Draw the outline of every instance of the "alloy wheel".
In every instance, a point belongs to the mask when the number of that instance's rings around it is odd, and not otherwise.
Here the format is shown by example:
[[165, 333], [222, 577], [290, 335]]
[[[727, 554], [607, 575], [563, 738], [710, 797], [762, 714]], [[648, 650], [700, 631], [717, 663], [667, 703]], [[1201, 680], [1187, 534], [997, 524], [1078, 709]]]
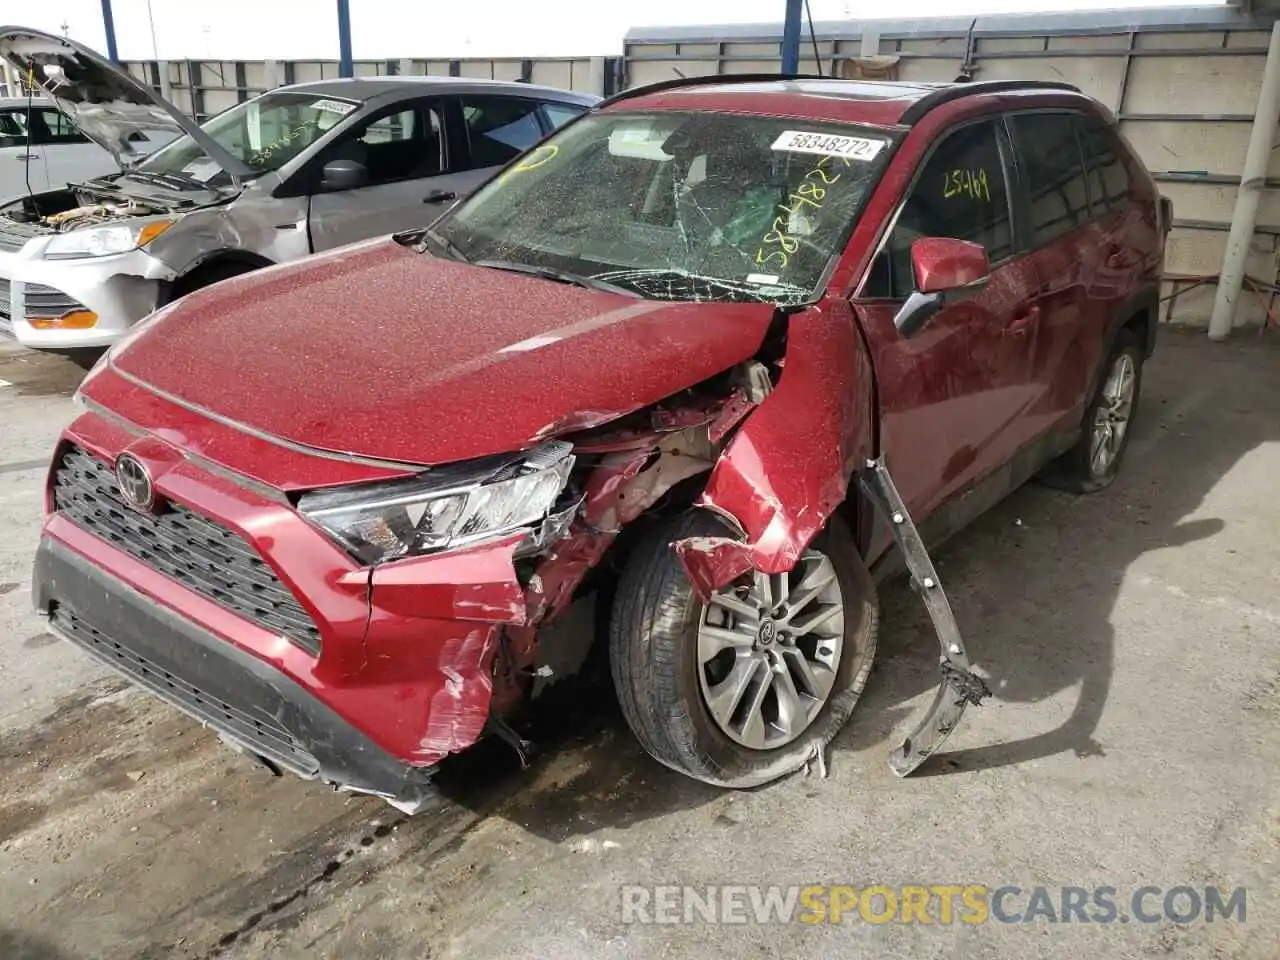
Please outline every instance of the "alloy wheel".
[[1136, 377], [1136, 365], [1128, 352], [1122, 352], [1115, 358], [1102, 389], [1102, 395], [1095, 416], [1090, 449], [1090, 470], [1095, 477], [1104, 476], [1115, 461], [1122, 447], [1132, 415]]
[[714, 594], [700, 614], [697, 638], [697, 661], [701, 693], [713, 721], [726, 736], [745, 747], [764, 751], [792, 743], [810, 726], [830, 696], [843, 649], [845, 625], [843, 596], [834, 565], [822, 552], [808, 550], [791, 572], [773, 575], [756, 572], [750, 582], [729, 586]]

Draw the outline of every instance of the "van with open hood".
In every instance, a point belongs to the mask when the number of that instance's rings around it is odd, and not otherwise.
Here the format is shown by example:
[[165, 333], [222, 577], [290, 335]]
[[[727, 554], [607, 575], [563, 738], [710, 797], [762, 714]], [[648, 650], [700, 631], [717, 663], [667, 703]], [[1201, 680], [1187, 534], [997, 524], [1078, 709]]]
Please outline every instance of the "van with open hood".
[[[0, 56], [44, 91], [77, 131], [97, 143], [119, 166], [114, 173], [9, 199], [0, 205], [0, 325], [26, 346], [93, 357], [156, 308], [218, 280], [428, 221], [506, 161], [597, 100], [594, 96], [523, 84], [435, 77], [378, 77], [304, 83], [273, 89], [198, 124], [150, 89], [94, 52], [68, 39], [20, 27], [0, 27]], [[156, 130], [170, 132], [171, 142], [152, 152]]]
[[816, 762], [857, 705], [877, 649], [877, 580], [905, 566], [924, 599], [938, 634], [939, 693], [889, 761], [899, 775], [926, 763], [988, 686], [969, 659], [928, 550], [1034, 474], [1081, 493], [1106, 488], [1120, 468], [1154, 336], [1169, 208], [1103, 106], [1068, 85], [1005, 82], [934, 85], [752, 76], [686, 78], [620, 94], [562, 126], [428, 226], [343, 246], [197, 291], [154, 312], [111, 349], [78, 390], [82, 411], [55, 448], [34, 578], [35, 603], [54, 631], [204, 723], [268, 766], [422, 810], [436, 764], [490, 735], [524, 753], [521, 709], [585, 662], [578, 622], [604, 654], [629, 728], [657, 762], [722, 788], [754, 787]]

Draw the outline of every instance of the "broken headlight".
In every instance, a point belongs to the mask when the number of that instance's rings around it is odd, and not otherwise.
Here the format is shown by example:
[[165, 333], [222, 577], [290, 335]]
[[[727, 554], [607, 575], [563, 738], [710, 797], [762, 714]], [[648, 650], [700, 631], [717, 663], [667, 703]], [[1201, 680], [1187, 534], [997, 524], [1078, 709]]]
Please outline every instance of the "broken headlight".
[[550, 443], [520, 455], [478, 465], [446, 467], [409, 480], [344, 488], [304, 495], [298, 509], [366, 564], [464, 547], [526, 530], [530, 535], [523, 547], [539, 547], [547, 538], [547, 522], [554, 520], [562, 531], [577, 505], [561, 501], [574, 461], [570, 443]]

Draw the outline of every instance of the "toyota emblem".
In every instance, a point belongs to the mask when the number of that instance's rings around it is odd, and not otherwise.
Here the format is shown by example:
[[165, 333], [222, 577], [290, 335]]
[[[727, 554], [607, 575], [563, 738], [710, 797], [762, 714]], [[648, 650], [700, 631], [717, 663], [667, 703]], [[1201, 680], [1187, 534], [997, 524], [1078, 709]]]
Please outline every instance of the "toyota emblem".
[[117, 481], [122, 498], [128, 506], [140, 511], [151, 511], [155, 503], [154, 486], [149, 472], [143, 463], [130, 454], [123, 454], [117, 460], [115, 470]]

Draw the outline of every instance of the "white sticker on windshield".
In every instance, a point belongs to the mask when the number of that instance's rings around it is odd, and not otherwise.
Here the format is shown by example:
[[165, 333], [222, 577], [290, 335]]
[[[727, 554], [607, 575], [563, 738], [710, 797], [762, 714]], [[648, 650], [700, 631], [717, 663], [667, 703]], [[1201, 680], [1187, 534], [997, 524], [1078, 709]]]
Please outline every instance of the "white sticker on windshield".
[[189, 163], [182, 168], [182, 172], [196, 179], [207, 182], [219, 173], [221, 168], [215, 161], [199, 158]]
[[313, 103], [312, 106], [315, 110], [343, 115], [355, 110], [357, 105], [347, 102], [329, 99], [321, 99]]
[[771, 275], [752, 273], [747, 275], [745, 279], [747, 283], [758, 285], [773, 285], [777, 283], [780, 278], [776, 275]]
[[783, 132], [772, 144], [772, 150], [843, 157], [867, 162], [873, 160], [884, 146], [885, 141], [866, 138], [793, 130]]

